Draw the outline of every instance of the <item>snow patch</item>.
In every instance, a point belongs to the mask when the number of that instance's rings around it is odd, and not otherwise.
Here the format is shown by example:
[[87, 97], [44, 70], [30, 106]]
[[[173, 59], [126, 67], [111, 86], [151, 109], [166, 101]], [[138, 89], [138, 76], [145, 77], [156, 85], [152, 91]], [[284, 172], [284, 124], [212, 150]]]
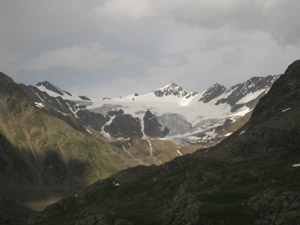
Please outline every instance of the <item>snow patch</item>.
[[114, 180], [113, 184], [115, 187], [119, 187], [120, 185], [120, 183], [119, 182], [115, 182]]
[[141, 131], [143, 135], [142, 138], [142, 139], [146, 139], [147, 136], [146, 135], [144, 131], [145, 127], [144, 121], [143, 117], [144, 119], [144, 113], [140, 113], [136, 112], [135, 114], [138, 118], [140, 122], [141, 127]]
[[50, 96], [55, 98], [57, 97], [61, 97], [66, 100], [76, 101], [81, 102], [91, 102], [88, 100], [83, 100], [77, 95], [72, 93], [71, 96], [67, 94], [66, 93], [66, 92], [57, 87], [56, 87], [59, 91], [63, 93], [63, 95], [61, 95], [55, 92], [48, 89], [44, 86], [36, 86], [40, 91], [45, 92]]
[[184, 155], [178, 150], [180, 149], [177, 149], [177, 153], [181, 156]]
[[114, 120], [116, 116], [112, 116], [108, 122], [102, 126], [101, 131], [102, 129], [102, 134], [107, 138], [110, 140], [112, 140], [112, 139], [111, 135], [107, 132], [105, 132], [104, 127], [108, 125], [109, 126]]
[[[122, 143], [122, 147], [125, 152], [134, 160], [140, 163], [144, 163], [139, 159], [135, 158], [126, 148]], [[131, 148], [130, 142], [129, 145]]]
[[75, 111], [73, 109], [67, 101], [66, 104], [68, 107], [71, 113], [72, 112], [74, 114], [77, 119], [79, 119], [79, 117], [77, 115], [77, 111], [79, 110]]
[[86, 128], [86, 131], [91, 134], [93, 135], [91, 131], [90, 130]]
[[240, 132], [239, 135], [240, 136], [244, 134], [245, 133], [247, 132], [243, 130], [243, 131]]
[[292, 165], [292, 167], [300, 167], [300, 163]]
[[36, 94], [41, 101], [44, 102], [44, 99], [41, 97], [40, 96], [36, 91]]
[[43, 104], [38, 102], [34, 102], [35, 106], [39, 108], [43, 108], [45, 106]]
[[152, 144], [150, 140], [145, 140], [149, 143], [150, 151], [150, 156], [153, 157], [153, 151]]
[[244, 97], [237, 102], [236, 104], [245, 104], [257, 98], [260, 94], [264, 92], [266, 90], [262, 89], [264, 90], [260, 90], [249, 94]]
[[287, 108], [283, 110], [282, 109], [282, 113], [283, 113], [290, 110], [292, 108]]
[[250, 108], [249, 108], [245, 106], [240, 109], [242, 110], [240, 110], [236, 113], [232, 114], [232, 116], [236, 116], [241, 117], [245, 116], [247, 113], [251, 111]]

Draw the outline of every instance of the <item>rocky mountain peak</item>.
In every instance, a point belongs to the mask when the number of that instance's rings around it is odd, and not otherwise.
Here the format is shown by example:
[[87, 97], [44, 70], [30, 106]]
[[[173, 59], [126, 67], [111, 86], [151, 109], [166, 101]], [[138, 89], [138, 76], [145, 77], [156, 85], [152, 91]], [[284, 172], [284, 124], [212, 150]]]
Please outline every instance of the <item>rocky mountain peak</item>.
[[1, 71], [0, 73], [0, 79], [2, 80], [6, 80], [12, 82], [14, 81], [9, 77], [3, 73]]
[[64, 95], [62, 91], [58, 88], [53, 85], [49, 82], [47, 81], [42, 81], [44, 82], [40, 82], [35, 85], [39, 87], [44, 87], [49, 90], [54, 92], [60, 95]]
[[[277, 80], [273, 85], [267, 96], [264, 96], [254, 110], [250, 122], [251, 124], [261, 123], [266, 120], [270, 118], [278, 118], [278, 120], [285, 121], [281, 127], [288, 126], [286, 122], [282, 117], [288, 113], [285, 112], [298, 112], [300, 107], [300, 97], [299, 93], [300, 87], [300, 60], [297, 60], [290, 65], [287, 69], [284, 75], [277, 79]], [[293, 126], [298, 123], [297, 119], [289, 126]], [[290, 117], [288, 121], [291, 121]]]
[[42, 81], [44, 82], [39, 82], [35, 85], [38, 86], [45, 86], [45, 87], [49, 85], [54, 86], [48, 81]]
[[64, 91], [57, 87], [53, 85], [48, 81], [42, 81], [44, 82], [40, 82], [35, 85], [39, 87], [44, 87], [49, 90], [54, 92], [62, 96], [65, 94], [66, 94], [70, 96], [73, 96], [68, 92]]
[[270, 76], [264, 77], [253, 77], [246, 81], [242, 83], [233, 86], [225, 92], [229, 94], [225, 98], [219, 99], [216, 103], [216, 105], [226, 103], [233, 107], [232, 110], [233, 111], [237, 110], [238, 108], [242, 107], [244, 102], [242, 101], [245, 96], [250, 95], [260, 94], [268, 88], [272, 86], [272, 84], [280, 77], [276, 75], [274, 76], [268, 75]]
[[300, 74], [300, 60], [297, 60], [293, 62], [287, 69], [285, 73], [286, 75], [287, 76], [292, 78], [298, 80], [300, 79], [299, 72]]
[[198, 100], [200, 101], [198, 102], [203, 101], [205, 103], [206, 103], [219, 96], [225, 92], [226, 91], [226, 87], [217, 83], [213, 85], [204, 93], [202, 98]]
[[177, 84], [173, 82], [171, 82], [171, 83], [161, 88], [154, 91], [155, 96], [157, 97], [161, 97], [165, 96], [174, 95], [178, 97], [182, 97], [186, 95], [187, 93], [188, 92], [184, 91], [182, 87]]

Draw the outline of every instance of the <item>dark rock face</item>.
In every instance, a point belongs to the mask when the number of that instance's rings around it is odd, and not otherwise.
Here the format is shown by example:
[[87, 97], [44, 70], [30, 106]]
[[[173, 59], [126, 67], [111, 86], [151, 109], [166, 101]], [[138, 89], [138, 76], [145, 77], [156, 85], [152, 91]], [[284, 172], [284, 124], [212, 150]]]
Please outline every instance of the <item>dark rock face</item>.
[[197, 151], [196, 153], [179, 157], [161, 166], [137, 167], [122, 171], [107, 179], [94, 184], [81, 193], [78, 197], [70, 197], [48, 208], [32, 221], [34, 225], [67, 223], [75, 224], [79, 221], [83, 221], [88, 224], [116, 224], [120, 221], [124, 224], [168, 224], [179, 225], [183, 224], [200, 225], [237, 225], [244, 224], [251, 225], [255, 224], [262, 225], [272, 224], [289, 225], [298, 225], [300, 216], [300, 177], [299, 168], [292, 166], [299, 163], [300, 153], [300, 120], [300, 60], [291, 65], [283, 76], [275, 82], [270, 92], [264, 96], [258, 104], [249, 122], [236, 132], [215, 147]]
[[92, 99], [87, 98], [89, 97], [83, 96], [78, 96], [83, 100], [90, 101]]
[[103, 126], [107, 121], [108, 123], [109, 118], [106, 117], [101, 114], [96, 113], [83, 109], [85, 110], [79, 110], [76, 114], [81, 122], [85, 125], [87, 126], [91, 126], [94, 129], [98, 131], [101, 131]]
[[[56, 87], [51, 84], [50, 82], [46, 81], [42, 82], [37, 83], [37, 86], [43, 86], [47, 89], [52, 91], [60, 95], [64, 95], [63, 92]], [[71, 95], [69, 92], [68, 94], [71, 96]]]
[[147, 110], [143, 119], [144, 121], [144, 131], [147, 136], [152, 137], [162, 137], [166, 136], [169, 132], [168, 128], [161, 130], [161, 125], [158, 121], [158, 120], [154, 114], [153, 114], [148, 110]]
[[[27, 86], [23, 84], [19, 84], [19, 85], [21, 88], [32, 101], [37, 102], [42, 102], [43, 96], [44, 95], [43, 92], [39, 91], [39, 89], [35, 87], [30, 85], [28, 86]], [[41, 97], [42, 98], [38, 97], [37, 93], [41, 95]], [[48, 98], [48, 95], [47, 96]]]
[[114, 117], [112, 121], [109, 125], [104, 126], [104, 131], [110, 134], [112, 137], [117, 138], [123, 137], [124, 138], [143, 137], [143, 135], [141, 131], [141, 126], [140, 122], [138, 118], [134, 118], [130, 115], [126, 114], [124, 114], [122, 110], [120, 110], [116, 112], [109, 112], [109, 116]]
[[[114, 138], [121, 138], [119, 137], [127, 138], [142, 137], [143, 135], [141, 129], [141, 122], [138, 118], [134, 118], [130, 115], [124, 114], [123, 110], [117, 111], [108, 111], [107, 116], [87, 110], [86, 110], [84, 105], [79, 105], [72, 101], [62, 99], [62, 97], [51, 97], [45, 92], [40, 91], [39, 89], [33, 86], [28, 86], [21, 84], [22, 89], [33, 101], [41, 103], [45, 103], [51, 106], [55, 109], [62, 113], [69, 114], [74, 114], [76, 111], [76, 116], [82, 124], [86, 126], [90, 126], [94, 129], [100, 132], [104, 129], [105, 132], [109, 133], [110, 136]], [[66, 116], [48, 108], [47, 110], [43, 109], [50, 115], [55, 116], [66, 121], [74, 128], [81, 131], [86, 132], [85, 129], [79, 126], [73, 120]], [[48, 82], [43, 82], [38, 85], [42, 85], [53, 91], [55, 87]], [[104, 126], [113, 116], [115, 117], [110, 125]], [[81, 99], [86, 100], [90, 100], [84, 96], [81, 96]], [[160, 136], [164, 136], [161, 133]]]
[[[163, 125], [166, 129], [170, 129], [169, 130], [168, 134], [171, 136], [174, 136], [178, 134], [183, 134], [188, 132], [192, 130], [192, 124], [189, 123], [184, 116], [174, 113], [166, 113], [159, 117], [157, 117], [159, 124]], [[160, 130], [163, 130], [161, 127]]]
[[51, 116], [57, 117], [58, 118], [64, 121], [68, 124], [73, 128], [78, 131], [85, 133], [87, 132], [86, 129], [82, 123], [76, 118], [75, 118], [73, 114], [65, 114], [57, 110], [53, 107], [50, 107], [46, 106], [41, 109], [45, 112], [45, 113]]
[[[157, 119], [149, 120], [145, 117], [144, 121], [141, 121], [137, 118], [132, 117], [131, 115], [125, 114], [122, 110], [116, 111], [108, 111], [106, 115], [86, 110], [84, 105], [79, 105], [72, 101], [62, 99], [62, 97], [51, 97], [45, 92], [40, 91], [39, 89], [33, 86], [28, 86], [21, 84], [22, 89], [33, 101], [41, 103], [45, 103], [51, 106], [60, 112], [67, 114], [74, 114], [76, 111], [76, 115], [80, 122], [86, 126], [89, 126], [96, 130], [100, 132], [104, 129], [105, 132], [109, 133], [110, 136], [114, 138], [130, 138], [143, 137], [141, 122], [142, 124], [145, 120], [145, 129], [146, 135], [149, 135], [151, 137], [165, 137], [168, 133], [168, 129], [160, 130], [161, 125], [158, 123]], [[48, 108], [47, 108], [46, 112], [50, 115], [52, 115], [64, 120], [70, 124], [73, 127], [78, 130], [85, 132], [84, 128], [77, 125], [73, 120], [66, 116]], [[47, 82], [40, 83], [38, 84], [50, 88], [49, 90], [55, 91], [54, 86]], [[112, 118], [110, 117], [115, 117], [112, 122], [112, 123], [106, 126], [104, 125]], [[81, 99], [86, 100], [90, 100], [84, 96], [81, 96]]]
[[[144, 121], [141, 121], [137, 118], [135, 118], [128, 114], [124, 114], [124, 110], [112, 111], [108, 111], [106, 116], [86, 110], [79, 110], [76, 114], [82, 123], [88, 126], [90, 126], [94, 129], [101, 132], [103, 128], [109, 135], [114, 138], [121, 138], [119, 137], [128, 138], [143, 137], [142, 128], [141, 123], [144, 122], [145, 126], [144, 131], [147, 136], [152, 137], [165, 137], [168, 133], [168, 129], [160, 130], [161, 126], [158, 121], [156, 117], [149, 110], [145, 114]], [[109, 125], [104, 125], [111, 119], [113, 119]]]
[[189, 99], [191, 97], [196, 96], [194, 95], [198, 94], [198, 92], [192, 92], [188, 94], [184, 97], [187, 99]]
[[183, 89], [183, 88], [172, 82], [171, 84], [162, 89], [155, 90], [154, 93], [156, 97], [161, 97], [165, 96], [174, 95], [178, 97], [181, 97], [186, 95], [187, 94]]
[[[50, 96], [45, 92], [40, 91], [39, 89], [33, 86], [27, 86], [21, 83], [20, 86], [25, 93], [35, 102], [44, 103], [54, 108], [52, 109], [49, 107], [44, 107], [42, 110], [46, 112], [49, 115], [57, 117], [63, 120], [73, 127], [73, 128], [82, 132], [87, 132], [83, 126], [90, 126], [97, 131], [101, 131], [102, 127], [109, 119], [103, 116], [103, 115], [86, 110], [84, 105], [77, 105], [74, 101], [65, 100], [61, 97], [54, 97]], [[45, 85], [50, 87], [54, 86], [47, 82], [47, 83], [43, 82], [38, 84]], [[75, 111], [77, 116], [79, 120], [77, 122], [75, 117], [69, 115], [74, 115]], [[90, 100], [84, 96], [79, 96], [84, 100]]]
[[200, 99], [198, 100], [200, 101], [204, 101], [202, 102], [207, 103], [213, 99], [214, 99], [222, 94], [226, 91], [226, 87], [224, 87], [224, 86], [217, 83], [211, 87], [204, 93], [202, 98]]
[[74, 102], [62, 99], [62, 97], [54, 97], [50, 96], [45, 92], [40, 91], [39, 89], [33, 86], [27, 86], [23, 84], [20, 85], [20, 86], [25, 93], [35, 102], [43, 103], [47, 103], [49, 105], [53, 107], [59, 111], [67, 114], [70, 113], [74, 113], [71, 111], [76, 111], [78, 107]]
[[215, 105], [226, 103], [233, 107], [232, 112], [236, 111], [238, 109], [244, 105], [242, 104], [237, 104], [237, 102], [250, 93], [253, 93], [260, 90], [265, 89], [271, 86], [271, 84], [279, 77], [277, 76], [268, 76], [266, 77], [254, 77], [250, 79], [243, 83], [234, 86], [227, 90], [226, 93], [230, 93], [227, 98], [223, 98], [217, 101]]

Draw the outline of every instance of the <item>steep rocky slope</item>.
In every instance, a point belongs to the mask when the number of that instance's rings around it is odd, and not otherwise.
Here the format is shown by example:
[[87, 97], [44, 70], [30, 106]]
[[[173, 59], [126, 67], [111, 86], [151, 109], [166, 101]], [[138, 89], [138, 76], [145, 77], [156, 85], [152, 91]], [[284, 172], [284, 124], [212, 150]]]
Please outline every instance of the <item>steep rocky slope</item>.
[[299, 225], [300, 213], [300, 171], [300, 120], [300, 60], [290, 65], [283, 76], [276, 81], [268, 94], [261, 99], [254, 111], [250, 120], [236, 132], [215, 147], [197, 151], [196, 153], [178, 158], [160, 166], [145, 167], [141, 166], [122, 171], [102, 181], [96, 183], [77, 195], [65, 199], [49, 207], [38, 216], [32, 219], [30, 223], [35, 225], [66, 224], [87, 225], [116, 224], [175, 224], [232, 225], [249, 224], [264, 225], [268, 224], [287, 225]]

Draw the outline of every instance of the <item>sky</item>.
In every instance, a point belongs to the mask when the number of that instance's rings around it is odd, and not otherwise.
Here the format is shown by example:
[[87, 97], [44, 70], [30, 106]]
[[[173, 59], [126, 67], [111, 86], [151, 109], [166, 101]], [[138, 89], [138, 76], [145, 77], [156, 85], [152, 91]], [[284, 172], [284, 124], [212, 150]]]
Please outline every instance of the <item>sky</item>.
[[18, 83], [35, 84], [40, 81], [47, 80], [65, 90], [95, 98], [124, 96], [133, 93], [144, 94], [174, 81], [188, 91], [203, 91], [215, 83], [219, 83], [229, 87], [255, 76], [262, 76], [282, 74], [290, 63], [300, 58], [300, 1], [295, 0], [139, 0], [27, 0], [0, 0], [0, 70], [10, 76]]

